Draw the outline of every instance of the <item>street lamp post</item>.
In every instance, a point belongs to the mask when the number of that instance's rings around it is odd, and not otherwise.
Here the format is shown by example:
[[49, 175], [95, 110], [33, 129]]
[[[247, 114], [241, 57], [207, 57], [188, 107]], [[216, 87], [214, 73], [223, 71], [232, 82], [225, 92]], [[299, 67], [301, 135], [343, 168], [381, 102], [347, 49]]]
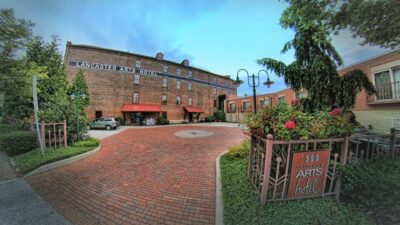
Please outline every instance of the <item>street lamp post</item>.
[[77, 138], [78, 142], [80, 138], [80, 129], [79, 124], [80, 126], [79, 113], [80, 109], [79, 107], [80, 99], [84, 99], [86, 96], [85, 94], [81, 93], [77, 92], [79, 93], [72, 93], [70, 96], [72, 100], [76, 100], [75, 102], [76, 107], [76, 111], [77, 127]]
[[256, 103], [257, 105], [256, 96], [256, 87], [260, 86], [259, 85], [259, 80], [260, 74], [261, 72], [265, 72], [267, 75], [267, 81], [262, 84], [266, 85], [269, 88], [274, 82], [270, 80], [270, 78], [268, 72], [265, 70], [259, 70], [256, 76], [255, 74], [249, 75], [249, 74], [247, 70], [243, 69], [239, 69], [237, 73], [237, 77], [235, 81], [234, 82], [235, 84], [239, 84], [239, 85], [244, 82], [239, 79], [239, 74], [242, 70], [243, 71], [247, 74], [249, 86], [253, 88], [253, 100], [254, 110], [254, 114], [256, 114], [257, 110], [257, 108]]

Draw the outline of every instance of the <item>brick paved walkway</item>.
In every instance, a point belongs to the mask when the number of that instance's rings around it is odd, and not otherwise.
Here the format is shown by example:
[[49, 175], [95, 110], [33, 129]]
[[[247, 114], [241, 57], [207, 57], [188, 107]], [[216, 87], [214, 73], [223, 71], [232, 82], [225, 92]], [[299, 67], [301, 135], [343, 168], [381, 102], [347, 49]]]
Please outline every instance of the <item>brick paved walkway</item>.
[[[237, 128], [226, 128], [198, 126], [180, 126], [149, 129], [130, 129], [102, 141], [102, 148], [96, 155], [36, 176], [29, 177], [28, 181], [34, 189], [68, 220], [75, 224], [214, 224], [215, 208], [215, 160], [217, 156], [231, 146], [239, 143], [243, 137], [242, 132]], [[198, 130], [213, 131], [214, 135], [202, 138], [187, 138], [177, 137], [173, 134], [178, 131], [194, 129]]]

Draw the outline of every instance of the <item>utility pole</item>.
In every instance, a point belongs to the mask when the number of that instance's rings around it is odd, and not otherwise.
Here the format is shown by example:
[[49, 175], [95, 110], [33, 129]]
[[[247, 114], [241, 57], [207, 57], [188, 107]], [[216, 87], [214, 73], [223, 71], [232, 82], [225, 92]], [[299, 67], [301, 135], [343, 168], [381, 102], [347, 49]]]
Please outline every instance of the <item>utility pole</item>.
[[39, 127], [38, 112], [38, 107], [37, 90], [36, 91], [37, 83], [37, 79], [36, 75], [33, 75], [32, 80], [32, 91], [33, 97], [34, 113], [36, 129], [38, 142], [39, 142], [41, 153], [42, 156], [44, 156], [45, 152], [44, 153], [44, 148]]

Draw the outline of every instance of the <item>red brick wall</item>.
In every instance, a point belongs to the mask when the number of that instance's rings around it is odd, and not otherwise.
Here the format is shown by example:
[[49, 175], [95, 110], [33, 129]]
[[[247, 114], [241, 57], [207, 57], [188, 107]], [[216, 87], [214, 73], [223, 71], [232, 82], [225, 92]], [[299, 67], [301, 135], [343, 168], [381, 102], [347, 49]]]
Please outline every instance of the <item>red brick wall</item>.
[[[167, 111], [169, 120], [182, 120], [184, 116], [184, 111], [183, 106], [188, 105], [188, 100], [191, 96], [193, 100], [193, 106], [202, 108], [204, 112], [201, 116], [201, 119], [213, 113], [216, 108], [214, 108], [214, 99], [218, 100], [219, 95], [236, 94], [236, 87], [230, 79], [198, 69], [174, 63], [169, 61], [156, 59], [151, 57], [143, 56], [122, 52], [78, 45], [67, 44], [65, 60], [67, 78], [70, 83], [81, 68], [68, 66], [68, 61], [81, 61], [126, 66], [133, 68], [135, 67], [137, 59], [141, 61], [141, 68], [156, 71], [163, 72], [163, 65], [168, 65], [168, 74], [176, 74], [176, 69], [181, 68], [181, 77], [188, 77], [188, 71], [191, 71], [193, 78], [213, 82], [215, 77], [217, 80], [217, 84], [226, 84], [235, 89], [235, 91], [217, 88], [217, 94], [213, 94], [214, 87], [207, 85], [192, 82], [192, 91], [188, 91], [188, 81], [181, 80], [181, 85], [180, 89], [176, 89], [176, 80], [172, 79], [168, 79], [168, 87], [163, 89], [162, 84], [163, 78], [158, 76], [140, 76], [140, 85], [133, 84], [134, 74], [104, 70], [87, 69], [83, 69], [88, 84], [90, 97], [90, 105], [85, 109], [90, 120], [95, 117], [95, 111], [102, 111], [102, 116], [122, 117], [121, 106], [124, 104], [132, 104], [133, 95], [134, 91], [139, 93], [139, 104], [150, 104], [161, 105], [162, 111]], [[162, 106], [161, 99], [162, 94], [167, 94], [168, 104]], [[181, 96], [181, 104], [176, 106], [176, 96]]]

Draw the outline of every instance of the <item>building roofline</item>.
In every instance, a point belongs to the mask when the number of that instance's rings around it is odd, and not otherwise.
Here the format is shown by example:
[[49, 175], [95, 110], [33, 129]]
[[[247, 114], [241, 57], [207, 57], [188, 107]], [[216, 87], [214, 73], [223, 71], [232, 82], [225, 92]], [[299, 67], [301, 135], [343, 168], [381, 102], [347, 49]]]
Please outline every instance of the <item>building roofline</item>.
[[85, 48], [92, 49], [100, 50], [105, 51], [117, 53], [121, 53], [129, 55], [142, 57], [150, 59], [157, 61], [162, 61], [177, 65], [184, 67], [192, 68], [193, 69], [208, 73], [212, 75], [218, 76], [218, 77], [229, 80], [233, 81], [235, 80], [231, 79], [229, 75], [222, 75], [213, 73], [207, 70], [191, 66], [185, 66], [180, 63], [175, 62], [173, 61], [162, 59], [157, 59], [154, 57], [140, 54], [134, 53], [128, 51], [124, 51], [106, 48], [95, 46], [88, 45], [82, 44], [74, 44], [68, 41], [67, 42], [67, 49], [68, 47], [68, 46]]
[[393, 53], [397, 51], [400, 51], [400, 48], [395, 48], [397, 49], [392, 49], [376, 55], [362, 60], [356, 62], [348, 65], [347, 66], [339, 67], [339, 71], [347, 69], [352, 67], [369, 61], [386, 55]]
[[[280, 92], [290, 89], [294, 92], [291, 88], [287, 87], [289, 88], [285, 88], [281, 90], [270, 93], [268, 93], [256, 95], [256, 97], [271, 95], [274, 95]], [[242, 99], [247, 98], [252, 98], [253, 96], [254, 95], [249, 95], [247, 96], [241, 97], [237, 96], [237, 98], [234, 98], [226, 99], [227, 101], [232, 100]]]

